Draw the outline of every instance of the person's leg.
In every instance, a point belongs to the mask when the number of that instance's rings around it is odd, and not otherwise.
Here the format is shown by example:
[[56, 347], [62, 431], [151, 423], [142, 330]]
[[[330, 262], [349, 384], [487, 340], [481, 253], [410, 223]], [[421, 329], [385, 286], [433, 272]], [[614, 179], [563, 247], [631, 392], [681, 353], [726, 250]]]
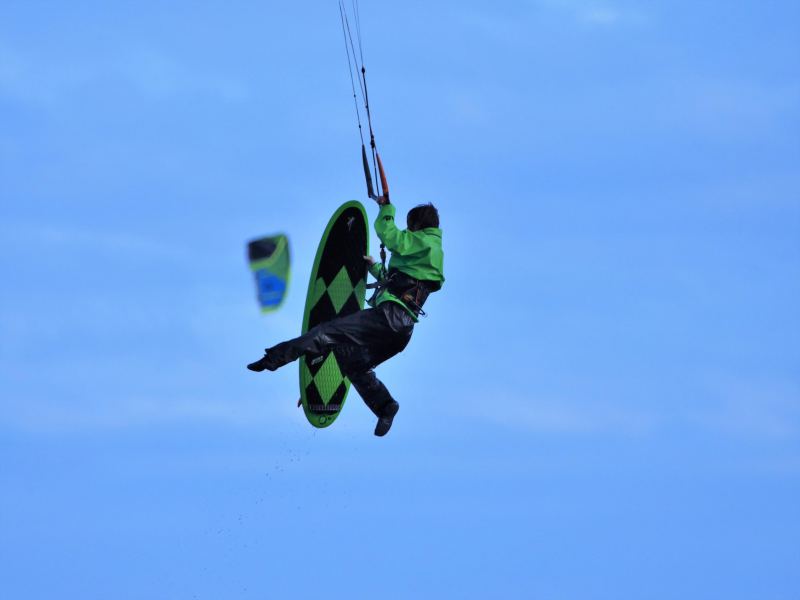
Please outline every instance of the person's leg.
[[376, 376], [373, 370], [348, 376], [351, 382], [365, 403], [378, 418], [375, 430], [375, 436], [384, 436], [392, 426], [393, 419], [399, 409], [399, 404], [394, 400], [386, 387]]
[[368, 309], [320, 324], [299, 337], [280, 343], [266, 350], [263, 358], [247, 366], [250, 370], [259, 371], [266, 369], [273, 371], [297, 359], [304, 354], [320, 355], [335, 346], [354, 346], [365, 348], [379, 345], [390, 331], [387, 327], [386, 320], [381, 311], [374, 309]]
[[389, 431], [394, 417], [399, 409], [399, 405], [391, 396], [386, 388], [374, 374], [373, 368], [403, 350], [409, 342], [413, 329], [413, 321], [404, 308], [392, 302], [388, 302], [374, 309], [365, 310], [321, 324], [305, 334], [267, 349], [264, 357], [247, 367], [254, 371], [275, 370], [305, 354], [323, 354], [330, 349], [334, 350], [344, 372], [348, 377], [367, 405], [379, 419], [375, 429], [375, 435], [382, 436]]

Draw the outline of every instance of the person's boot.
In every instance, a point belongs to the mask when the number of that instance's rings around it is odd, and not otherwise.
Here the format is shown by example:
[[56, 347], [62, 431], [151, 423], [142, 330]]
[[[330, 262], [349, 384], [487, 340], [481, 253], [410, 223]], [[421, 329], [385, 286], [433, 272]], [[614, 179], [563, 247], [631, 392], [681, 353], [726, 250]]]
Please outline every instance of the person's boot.
[[278, 366], [274, 364], [269, 355], [266, 351], [263, 357], [257, 361], [254, 362], [247, 365], [247, 368], [252, 371], [258, 372], [262, 372], [266, 369], [272, 371], [277, 370]]
[[395, 416], [399, 410], [399, 403], [391, 399], [383, 408], [375, 428], [374, 435], [381, 437], [387, 434], [391, 427]]

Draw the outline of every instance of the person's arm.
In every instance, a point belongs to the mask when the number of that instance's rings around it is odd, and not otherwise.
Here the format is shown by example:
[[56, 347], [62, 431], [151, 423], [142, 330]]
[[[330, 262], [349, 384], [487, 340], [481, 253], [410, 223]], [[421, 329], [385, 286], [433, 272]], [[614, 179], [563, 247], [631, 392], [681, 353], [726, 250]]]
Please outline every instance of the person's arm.
[[378, 216], [375, 222], [375, 229], [378, 236], [381, 241], [391, 252], [395, 252], [401, 255], [408, 254], [414, 241], [412, 234], [408, 231], [398, 229], [395, 223], [395, 216], [396, 210], [395, 206], [387, 202], [386, 204], [381, 204]]
[[368, 269], [375, 279], [380, 280], [385, 279], [385, 270], [382, 264], [377, 262], [370, 256], [365, 256], [364, 258], [368, 264]]
[[377, 263], [370, 267], [369, 271], [373, 276], [376, 280], [380, 281], [385, 279], [386, 275], [385, 270], [382, 264]]

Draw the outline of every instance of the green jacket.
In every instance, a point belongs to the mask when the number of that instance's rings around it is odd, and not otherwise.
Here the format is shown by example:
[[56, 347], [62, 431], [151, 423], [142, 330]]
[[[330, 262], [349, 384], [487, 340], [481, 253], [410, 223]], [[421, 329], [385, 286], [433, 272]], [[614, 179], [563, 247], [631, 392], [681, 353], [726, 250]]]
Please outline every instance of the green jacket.
[[[418, 280], [437, 282], [441, 284], [444, 282], [443, 268], [442, 229], [432, 227], [417, 231], [401, 230], [396, 227], [395, 220], [396, 207], [390, 203], [381, 206], [374, 225], [378, 237], [392, 254], [387, 268], [398, 270]], [[384, 289], [380, 293], [376, 299], [375, 306], [387, 301], [399, 303], [416, 319], [416, 315], [398, 298]], [[376, 263], [370, 267], [370, 273], [379, 280], [386, 276], [381, 263]]]

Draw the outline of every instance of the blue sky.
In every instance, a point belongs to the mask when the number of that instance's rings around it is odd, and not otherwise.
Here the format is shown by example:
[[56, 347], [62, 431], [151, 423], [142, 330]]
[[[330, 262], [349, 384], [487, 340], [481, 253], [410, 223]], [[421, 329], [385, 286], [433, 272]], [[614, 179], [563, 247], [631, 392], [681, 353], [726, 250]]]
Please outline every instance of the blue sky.
[[[796, 305], [800, 290], [800, 6], [791, 2], [470, 1], [381, 3], [360, 2], [375, 127], [399, 210], [430, 200], [441, 209], [447, 284], [431, 301], [407, 351], [378, 370], [402, 407], [390, 436], [376, 440], [371, 415], [354, 393], [334, 427], [316, 432], [296, 408], [296, 369], [258, 376], [243, 369], [264, 347], [299, 332], [308, 274], [320, 233], [333, 210], [344, 200], [364, 197], [357, 136], [336, 3], [174, 2], [4, 2], [0, 8], [0, 314], [0, 596], [10, 598], [488, 598], [580, 599], [659, 598], [790, 599], [800, 590], [800, 316]], [[259, 315], [243, 250], [247, 238], [280, 231], [290, 234], [295, 266], [287, 303], [277, 315]]]

